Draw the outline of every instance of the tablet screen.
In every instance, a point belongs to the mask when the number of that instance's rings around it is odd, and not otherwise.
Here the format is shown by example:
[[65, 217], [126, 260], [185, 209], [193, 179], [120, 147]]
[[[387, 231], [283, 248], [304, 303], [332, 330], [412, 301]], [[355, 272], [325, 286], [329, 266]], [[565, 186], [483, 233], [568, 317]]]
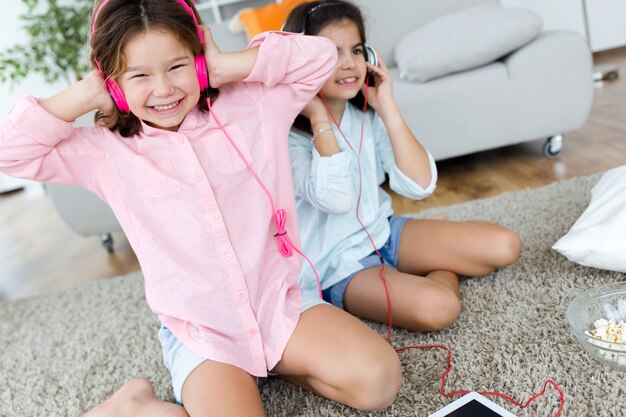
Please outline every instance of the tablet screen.
[[471, 392], [432, 414], [428, 417], [516, 417], [515, 415], [494, 403], [485, 397], [475, 392]]
[[464, 405], [458, 408], [441, 417], [501, 417], [502, 415], [494, 411], [486, 406], [475, 400], [471, 400], [471, 401]]

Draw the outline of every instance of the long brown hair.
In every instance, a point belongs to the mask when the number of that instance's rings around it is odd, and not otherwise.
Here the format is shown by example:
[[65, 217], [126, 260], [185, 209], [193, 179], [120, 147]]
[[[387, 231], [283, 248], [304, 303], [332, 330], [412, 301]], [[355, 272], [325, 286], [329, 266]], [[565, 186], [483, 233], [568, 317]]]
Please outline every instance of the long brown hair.
[[[104, 0], [96, 0], [92, 15], [91, 53], [90, 60], [94, 68], [97, 60], [105, 77], [110, 77], [115, 79], [124, 72], [127, 64], [123, 52], [126, 45], [134, 36], [152, 29], [164, 30], [173, 34], [180, 42], [191, 50], [194, 56], [205, 54], [202, 46], [192, 17], [181, 4], [174, 0], [110, 0], [99, 10], [100, 6]], [[96, 112], [96, 123], [102, 123], [111, 130], [118, 130], [123, 137], [132, 137], [141, 131], [140, 119], [131, 113], [123, 113], [116, 107], [111, 115], [105, 115], [100, 112]], [[204, 111], [208, 110], [205, 92], [201, 92], [199, 103], [200, 108]], [[203, 24], [200, 17], [191, 0], [184, 0], [192, 9], [199, 24]], [[209, 94], [212, 100], [217, 97], [218, 91], [211, 88]]]

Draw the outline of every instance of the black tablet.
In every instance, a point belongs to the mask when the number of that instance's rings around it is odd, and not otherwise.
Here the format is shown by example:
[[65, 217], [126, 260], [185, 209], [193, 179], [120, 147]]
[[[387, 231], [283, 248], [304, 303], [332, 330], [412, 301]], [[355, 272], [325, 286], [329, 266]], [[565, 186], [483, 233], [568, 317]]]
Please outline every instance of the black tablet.
[[436, 412], [428, 416], [430, 417], [516, 417], [515, 415], [481, 395], [475, 392], [472, 392], [456, 400], [450, 404]]

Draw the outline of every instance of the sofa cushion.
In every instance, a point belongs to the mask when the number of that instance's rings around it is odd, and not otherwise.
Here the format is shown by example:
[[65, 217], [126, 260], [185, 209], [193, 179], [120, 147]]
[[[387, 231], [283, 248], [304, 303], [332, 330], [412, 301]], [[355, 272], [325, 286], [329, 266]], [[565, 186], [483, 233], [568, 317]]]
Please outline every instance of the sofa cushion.
[[492, 4], [482, 4], [442, 16], [407, 34], [395, 47], [395, 59], [403, 77], [409, 80], [423, 82], [452, 73], [474, 68], [494, 61], [508, 54], [534, 39], [541, 30], [543, 22], [539, 16], [528, 10], [517, 8], [510, 8]]
[[553, 248], [571, 261], [587, 266], [614, 271], [626, 272], [626, 165], [605, 172], [591, 191], [591, 200], [587, 208], [567, 233], [554, 244]]

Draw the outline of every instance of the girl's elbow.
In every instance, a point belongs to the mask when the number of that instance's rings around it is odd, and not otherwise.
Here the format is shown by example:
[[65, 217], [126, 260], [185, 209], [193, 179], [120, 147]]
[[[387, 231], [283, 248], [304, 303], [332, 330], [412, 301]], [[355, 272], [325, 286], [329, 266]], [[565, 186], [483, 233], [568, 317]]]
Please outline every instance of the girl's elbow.
[[415, 194], [414, 200], [421, 200], [425, 199], [429, 197], [433, 194], [434, 190], [435, 189], [430, 189], [432, 190], [425, 190], [422, 192]]
[[322, 57], [330, 61], [334, 66], [338, 60], [338, 56], [337, 47], [333, 41], [328, 38], [324, 37], [317, 37], [315, 38], [319, 45], [319, 50], [318, 54]]
[[328, 39], [324, 37], [320, 37], [316, 40], [320, 43], [317, 49], [315, 63], [319, 66], [320, 70], [323, 74], [324, 81], [331, 72], [335, 69], [338, 59], [337, 47], [333, 42]]

